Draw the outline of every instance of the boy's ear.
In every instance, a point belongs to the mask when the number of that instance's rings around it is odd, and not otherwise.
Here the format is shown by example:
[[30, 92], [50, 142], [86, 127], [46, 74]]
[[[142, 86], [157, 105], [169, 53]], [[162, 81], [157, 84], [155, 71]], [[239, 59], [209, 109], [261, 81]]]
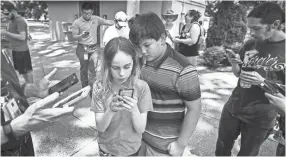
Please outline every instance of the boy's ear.
[[165, 33], [161, 35], [160, 39], [161, 45], [164, 45], [166, 41], [166, 34]]
[[279, 29], [278, 28], [280, 25], [280, 20], [275, 20], [273, 24], [272, 23], [272, 27], [275, 29]]

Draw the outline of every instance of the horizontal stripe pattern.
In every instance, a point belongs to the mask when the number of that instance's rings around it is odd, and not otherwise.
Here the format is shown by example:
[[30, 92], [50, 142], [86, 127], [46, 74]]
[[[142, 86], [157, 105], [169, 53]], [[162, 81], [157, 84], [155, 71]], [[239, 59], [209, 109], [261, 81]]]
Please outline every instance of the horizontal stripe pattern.
[[[141, 78], [147, 82], [150, 88], [153, 101], [153, 105], [154, 111], [148, 112], [148, 119], [145, 133], [144, 134], [149, 143], [156, 147], [159, 146], [167, 146], [167, 141], [172, 141], [179, 136], [185, 113], [186, 108], [184, 102], [185, 101], [191, 101], [200, 98], [199, 78], [195, 67], [191, 65], [187, 59], [183, 56], [172, 49], [168, 45], [167, 51], [160, 61], [157, 61], [157, 63], [149, 64], [142, 68], [141, 73]], [[158, 139], [160, 144], [158, 146]], [[169, 139], [171, 140], [164, 140]]]

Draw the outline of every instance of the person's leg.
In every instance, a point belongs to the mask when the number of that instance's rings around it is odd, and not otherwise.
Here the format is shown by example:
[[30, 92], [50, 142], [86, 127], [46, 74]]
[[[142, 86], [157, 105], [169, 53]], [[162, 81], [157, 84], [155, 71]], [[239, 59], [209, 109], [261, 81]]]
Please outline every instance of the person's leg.
[[25, 72], [27, 73], [22, 74], [23, 78], [25, 79], [27, 83], [33, 83], [33, 71], [29, 70], [31, 71]]
[[218, 137], [216, 145], [215, 155], [218, 156], [231, 156], [231, 151], [233, 147], [235, 141], [240, 133], [240, 127], [241, 121], [238, 119], [232, 116], [229, 111], [228, 112], [226, 108], [224, 108], [222, 112], [219, 124], [218, 135]]
[[284, 145], [279, 143], [276, 150], [276, 156], [285, 156], [285, 146]]
[[23, 72], [23, 76], [25, 80], [29, 83], [33, 83], [33, 71], [32, 67], [31, 58], [30, 51], [28, 50], [23, 52], [24, 54], [24, 61], [25, 61], [23, 66], [25, 67], [24, 71]]
[[29, 50], [25, 51], [12, 51], [12, 56], [14, 64], [14, 69], [18, 71], [20, 75], [22, 75], [26, 82], [29, 83], [33, 83], [33, 71], [32, 67], [31, 58]]
[[76, 54], [80, 62], [80, 76], [82, 87], [88, 86], [88, 72], [89, 60], [84, 60], [84, 52], [85, 52], [84, 48], [80, 45], [78, 45], [76, 49]]
[[238, 156], [257, 156], [259, 152], [260, 147], [262, 144], [267, 138], [268, 137], [271, 130], [272, 129], [265, 129], [259, 128], [249, 124], [245, 123], [243, 123], [241, 129], [241, 146]]

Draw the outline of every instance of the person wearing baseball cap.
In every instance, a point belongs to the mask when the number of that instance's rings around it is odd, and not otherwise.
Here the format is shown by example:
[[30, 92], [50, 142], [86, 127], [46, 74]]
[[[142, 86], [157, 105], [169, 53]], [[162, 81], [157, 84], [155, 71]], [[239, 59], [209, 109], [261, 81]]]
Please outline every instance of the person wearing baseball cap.
[[128, 20], [127, 15], [122, 11], [120, 11], [115, 14], [115, 19], [114, 17], [115, 24], [106, 29], [106, 30], [103, 37], [103, 42], [104, 46], [112, 39], [116, 37], [121, 37], [119, 36], [129, 39], [129, 32], [130, 30], [128, 26]]

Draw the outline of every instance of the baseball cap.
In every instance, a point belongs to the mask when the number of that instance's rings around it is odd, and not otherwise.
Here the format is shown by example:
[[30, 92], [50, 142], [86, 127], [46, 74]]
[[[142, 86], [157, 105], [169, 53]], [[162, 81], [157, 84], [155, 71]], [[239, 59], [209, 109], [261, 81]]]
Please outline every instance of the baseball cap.
[[122, 11], [120, 11], [116, 13], [115, 16], [115, 21], [116, 19], [119, 25], [119, 26], [123, 26], [121, 27], [126, 26], [128, 25], [127, 20], [127, 15]]

